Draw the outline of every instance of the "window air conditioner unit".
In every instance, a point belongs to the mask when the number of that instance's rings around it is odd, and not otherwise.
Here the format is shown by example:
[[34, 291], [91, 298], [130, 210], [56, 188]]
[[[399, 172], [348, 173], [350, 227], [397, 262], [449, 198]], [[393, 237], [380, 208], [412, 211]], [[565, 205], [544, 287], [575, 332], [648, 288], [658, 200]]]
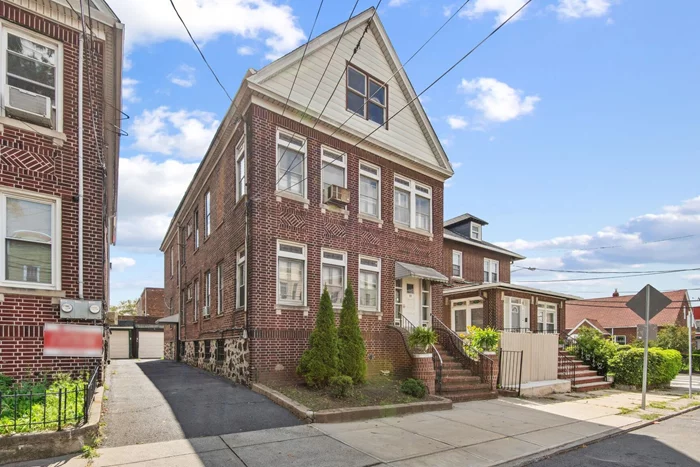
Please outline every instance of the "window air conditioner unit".
[[7, 115], [16, 117], [44, 125], [51, 123], [52, 107], [51, 98], [10, 85], [5, 85], [5, 110]]
[[202, 312], [203, 316], [209, 316], [210, 312], [210, 308], [211, 307], [205, 306], [202, 308]]
[[341, 187], [336, 185], [331, 185], [327, 187], [326, 194], [326, 202], [337, 205], [344, 206], [349, 204], [350, 200], [350, 191], [346, 188]]

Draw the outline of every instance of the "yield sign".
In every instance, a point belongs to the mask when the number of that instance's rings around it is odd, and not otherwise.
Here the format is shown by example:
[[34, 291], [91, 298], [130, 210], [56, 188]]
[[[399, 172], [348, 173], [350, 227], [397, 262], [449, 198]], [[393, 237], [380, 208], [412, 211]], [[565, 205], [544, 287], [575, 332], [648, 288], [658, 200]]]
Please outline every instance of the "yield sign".
[[648, 319], [651, 319], [671, 303], [672, 303], [672, 300], [650, 285], [647, 285], [630, 300], [625, 304], [634, 312], [643, 319], [645, 319], [647, 292], [647, 288], [649, 291], [649, 314]]

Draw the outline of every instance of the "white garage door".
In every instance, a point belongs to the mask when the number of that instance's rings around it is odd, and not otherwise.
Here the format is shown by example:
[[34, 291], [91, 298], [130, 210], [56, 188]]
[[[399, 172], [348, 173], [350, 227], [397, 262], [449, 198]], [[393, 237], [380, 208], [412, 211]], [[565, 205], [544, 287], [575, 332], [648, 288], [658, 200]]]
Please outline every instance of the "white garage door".
[[139, 336], [138, 357], [142, 359], [159, 359], [163, 357], [164, 347], [164, 332], [149, 332], [139, 331]]
[[129, 332], [128, 330], [113, 330], [110, 339], [110, 343], [109, 347], [110, 351], [110, 358], [114, 359], [118, 359], [122, 358], [129, 359], [129, 349], [130, 345]]

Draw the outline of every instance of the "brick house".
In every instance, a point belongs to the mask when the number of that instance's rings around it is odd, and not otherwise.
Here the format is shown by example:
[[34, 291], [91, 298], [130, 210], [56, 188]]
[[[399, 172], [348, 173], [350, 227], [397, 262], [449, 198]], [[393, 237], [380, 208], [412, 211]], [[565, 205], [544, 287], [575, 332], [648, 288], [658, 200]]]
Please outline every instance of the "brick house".
[[[378, 16], [371, 8], [348, 21], [332, 29], [298, 49], [257, 71], [249, 70], [179, 206], [161, 246], [165, 260], [165, 300], [176, 313], [158, 321], [166, 325], [165, 358], [178, 357], [191, 364], [216, 371], [238, 382], [295, 378], [295, 370], [313, 328], [323, 286], [327, 287], [338, 311], [346, 284], [352, 286], [356, 294], [370, 374], [386, 369], [404, 375], [412, 371], [412, 362], [401, 333], [393, 325], [399, 312], [417, 325], [429, 325], [431, 314], [442, 317], [442, 258], [443, 184], [454, 172], [401, 65]], [[389, 122], [388, 106], [398, 109], [410, 105]], [[352, 54], [361, 37], [361, 49]]]
[[515, 262], [526, 258], [518, 254], [485, 241], [483, 233], [487, 222], [470, 214], [465, 214], [444, 222], [443, 244], [444, 258], [443, 273], [450, 277], [450, 284], [442, 291], [445, 298], [444, 312], [446, 323], [456, 332], [464, 332], [468, 326], [490, 327], [511, 332], [540, 332], [563, 333], [568, 300], [577, 299], [573, 296], [509, 283], [511, 266]]
[[136, 303], [136, 316], [148, 316], [160, 318], [166, 316], [166, 307], [170, 305], [166, 304], [164, 296], [164, 289], [160, 288], [146, 287], [143, 291]]
[[[644, 320], [625, 305], [634, 295], [621, 295], [615, 290], [611, 297], [595, 298], [583, 300], [571, 301], [567, 303], [566, 329], [567, 335], [575, 335], [577, 330], [583, 325], [597, 329], [605, 334], [610, 335], [612, 339], [621, 344], [628, 344], [637, 339], [637, 326], [644, 324]], [[651, 319], [650, 323], [661, 327], [669, 325], [687, 326], [688, 313], [692, 313], [691, 302], [687, 290], [677, 290], [663, 293], [673, 302]]]
[[85, 19], [91, 32], [83, 38], [80, 16], [64, 1], [36, 1], [0, 0], [0, 46], [6, 59], [2, 61], [3, 86], [0, 90], [0, 228], [5, 236], [0, 261], [0, 372], [14, 378], [37, 379], [59, 372], [77, 373], [92, 369], [103, 361], [102, 357], [50, 356], [44, 354], [44, 330], [46, 325], [68, 324], [98, 327], [103, 332], [103, 312], [108, 306], [109, 247], [115, 240], [117, 181], [120, 123], [123, 25], [103, 0], [90, 1], [90, 18]]

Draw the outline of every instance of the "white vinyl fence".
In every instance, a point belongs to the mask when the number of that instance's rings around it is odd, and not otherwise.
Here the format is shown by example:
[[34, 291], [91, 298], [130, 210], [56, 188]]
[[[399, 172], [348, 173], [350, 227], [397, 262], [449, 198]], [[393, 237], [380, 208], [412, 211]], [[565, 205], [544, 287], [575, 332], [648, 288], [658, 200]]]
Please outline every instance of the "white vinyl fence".
[[[506, 351], [523, 351], [522, 372], [522, 384], [538, 381], [557, 380], [558, 366], [558, 334], [517, 333], [513, 332], [501, 332], [501, 348]], [[508, 379], [517, 378], [517, 374], [513, 376], [503, 374], [502, 384], [517, 384], [517, 381], [508, 381]]]

